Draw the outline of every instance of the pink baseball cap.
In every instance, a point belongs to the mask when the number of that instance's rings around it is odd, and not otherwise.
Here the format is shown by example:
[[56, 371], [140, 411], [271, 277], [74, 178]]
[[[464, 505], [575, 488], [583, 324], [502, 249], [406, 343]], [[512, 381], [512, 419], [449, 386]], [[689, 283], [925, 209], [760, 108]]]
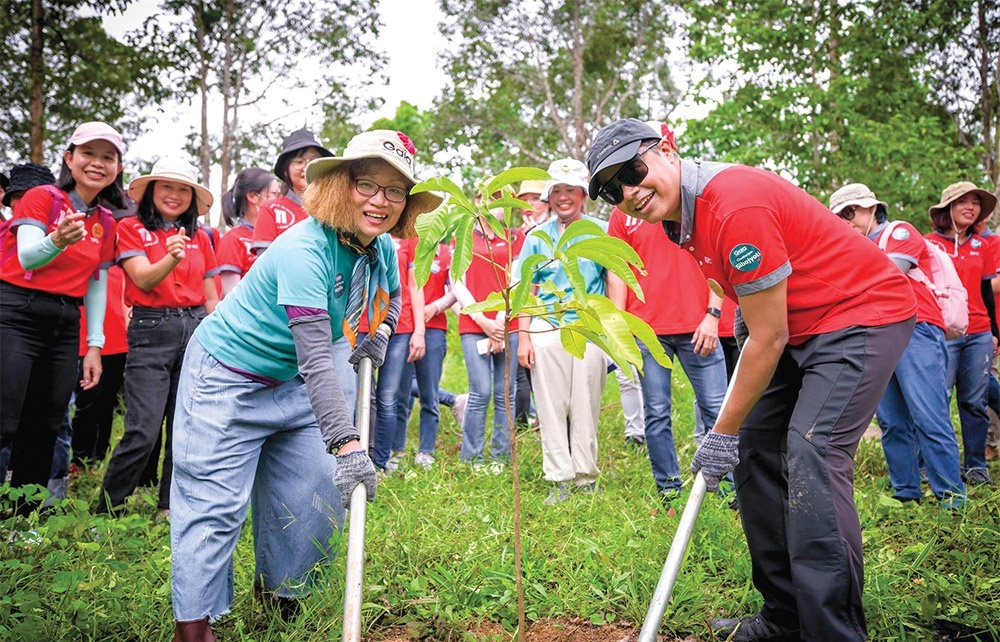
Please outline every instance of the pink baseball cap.
[[122, 136], [118, 131], [105, 123], [98, 121], [92, 121], [79, 125], [69, 140], [69, 145], [81, 145], [96, 140], [104, 140], [112, 144], [116, 149], [121, 157], [124, 155], [124, 148]]

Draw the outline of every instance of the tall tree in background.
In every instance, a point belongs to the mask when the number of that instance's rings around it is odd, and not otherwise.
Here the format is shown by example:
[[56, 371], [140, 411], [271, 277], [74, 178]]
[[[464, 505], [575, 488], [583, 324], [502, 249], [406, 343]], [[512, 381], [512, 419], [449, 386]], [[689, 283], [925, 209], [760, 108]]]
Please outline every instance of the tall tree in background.
[[[275, 158], [281, 136], [311, 120], [318, 121], [323, 117], [343, 117], [373, 106], [367, 86], [383, 80], [384, 55], [376, 46], [379, 24], [377, 3], [349, 0], [334, 3], [317, 0], [290, 2], [271, 0], [224, 0], [218, 4], [198, 0], [165, 0], [164, 7], [171, 15], [177, 53], [182, 55], [177, 68], [188, 73], [183, 79], [189, 99], [197, 99], [201, 106], [201, 123], [192, 148], [200, 160], [203, 181], [209, 181], [212, 164], [219, 163], [223, 187], [229, 185], [231, 173], [256, 161], [267, 167]], [[244, 117], [248, 108], [267, 103], [272, 114], [277, 104], [282, 115], [267, 121]], [[292, 104], [293, 96], [301, 100], [302, 89], [312, 90], [312, 99]]]
[[155, 34], [138, 30], [127, 35], [123, 42], [112, 38], [104, 30], [97, 14], [118, 14], [130, 4], [129, 0], [50, 1], [34, 0], [0, 0], [0, 15], [5, 17], [0, 29], [0, 60], [4, 60], [4, 72], [0, 77], [0, 119], [5, 124], [0, 131], [0, 146], [9, 161], [23, 161], [27, 154], [34, 163], [50, 164], [77, 124], [91, 120], [103, 120], [119, 128], [127, 136], [139, 133], [140, 121], [134, 106], [164, 99], [169, 93], [160, 81], [166, 60], [160, 53], [161, 39]]
[[994, 186], [1000, 186], [1000, 3], [988, 0], [912, 0], [908, 2], [892, 2], [885, 0], [885, 11], [895, 20], [907, 20], [914, 24], [912, 31], [919, 36], [915, 44], [921, 48], [926, 60], [919, 72], [931, 89], [933, 101], [941, 106], [954, 121], [954, 129], [950, 132], [961, 145], [970, 149], [980, 156], [984, 173]]
[[518, 163], [545, 167], [556, 156], [584, 157], [595, 129], [623, 115], [666, 116], [677, 97], [666, 62], [673, 13], [659, 0], [544, 0], [529, 3], [512, 0], [440, 0], [445, 19], [442, 29], [451, 46], [442, 56], [450, 81], [437, 103], [433, 139], [449, 166], [490, 173]]
[[905, 218], [927, 230], [927, 207], [938, 199], [941, 187], [955, 180], [977, 176], [977, 146], [960, 143], [955, 120], [948, 107], [953, 98], [934, 93], [925, 82], [930, 75], [929, 43], [918, 2], [812, 0], [789, 4], [779, 0], [712, 0], [683, 3], [690, 13], [691, 57], [712, 66], [712, 71], [695, 91], [722, 90], [723, 98], [706, 118], [689, 124], [686, 143], [706, 156], [768, 167], [781, 172], [821, 198], [848, 182], [865, 182], [890, 204], [891, 216]]

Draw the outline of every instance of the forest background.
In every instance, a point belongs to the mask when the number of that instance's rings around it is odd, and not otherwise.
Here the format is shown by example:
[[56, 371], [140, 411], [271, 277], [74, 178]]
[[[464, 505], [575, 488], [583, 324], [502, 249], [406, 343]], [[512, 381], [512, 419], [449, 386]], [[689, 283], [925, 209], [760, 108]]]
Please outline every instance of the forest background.
[[[927, 210], [947, 184], [965, 179], [994, 190], [1000, 173], [1000, 5], [986, 0], [573, 0], [437, 0], [438, 34], [429, 33], [419, 4], [357, 0], [278, 2], [274, 0], [169, 0], [134, 2], [127, 0], [0, 0], [0, 57], [6, 64], [0, 80], [0, 148], [5, 167], [29, 159], [53, 166], [71, 130], [83, 120], [102, 119], [122, 129], [128, 142], [155, 132], [183, 142], [207, 185], [229, 186], [240, 168], [272, 165], [284, 134], [303, 126], [317, 132], [328, 147], [341, 150], [352, 135], [374, 126], [407, 131], [422, 152], [424, 174], [449, 174], [470, 187], [475, 179], [515, 165], [545, 166], [553, 159], [569, 156], [582, 159], [596, 130], [611, 121], [626, 116], [667, 121], [678, 131], [682, 154], [772, 168], [823, 200], [845, 182], [865, 182], [890, 206], [890, 214], [928, 230]], [[441, 89], [425, 107], [403, 100], [386, 106], [389, 51], [425, 52], [437, 47], [437, 66], [418, 75]], [[126, 11], [142, 4], [149, 17], [127, 30], [113, 28]], [[126, 160], [129, 175], [146, 172], [158, 155], [156, 149]], [[193, 109], [198, 116], [193, 126], [177, 117]]]

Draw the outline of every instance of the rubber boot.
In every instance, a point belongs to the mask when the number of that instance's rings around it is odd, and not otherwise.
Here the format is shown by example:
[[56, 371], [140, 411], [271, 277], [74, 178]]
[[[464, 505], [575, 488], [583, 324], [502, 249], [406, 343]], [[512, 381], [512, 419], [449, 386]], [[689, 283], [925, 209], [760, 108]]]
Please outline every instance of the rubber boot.
[[216, 639], [210, 627], [208, 617], [198, 620], [181, 622], [177, 620], [176, 624], [173, 642], [215, 642]]

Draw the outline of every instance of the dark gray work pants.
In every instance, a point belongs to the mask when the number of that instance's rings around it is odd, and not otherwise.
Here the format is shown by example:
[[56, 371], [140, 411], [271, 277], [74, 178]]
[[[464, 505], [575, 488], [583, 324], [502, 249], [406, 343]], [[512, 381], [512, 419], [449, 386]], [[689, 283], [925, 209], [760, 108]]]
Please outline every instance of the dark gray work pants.
[[810, 338], [804, 344], [786, 347], [770, 385], [739, 431], [740, 464], [734, 469], [740, 510], [752, 560], [753, 582], [764, 598], [763, 616], [774, 622], [799, 627], [803, 641], [825, 640], [840, 641], [868, 639], [862, 603], [863, 567], [861, 530], [853, 495], [853, 459], [859, 443], [915, 326], [912, 320], [879, 327], [853, 327]]

